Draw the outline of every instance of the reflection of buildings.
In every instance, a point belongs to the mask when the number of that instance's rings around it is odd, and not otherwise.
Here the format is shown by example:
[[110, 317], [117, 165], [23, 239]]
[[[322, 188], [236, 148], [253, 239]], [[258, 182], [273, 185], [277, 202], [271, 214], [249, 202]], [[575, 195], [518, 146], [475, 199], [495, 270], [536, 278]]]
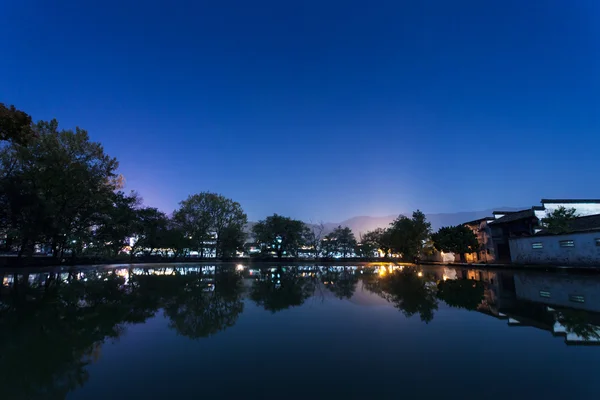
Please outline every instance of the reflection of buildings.
[[[458, 278], [482, 281], [486, 284], [483, 300], [477, 311], [502, 319], [506, 319], [509, 326], [514, 327], [527, 326], [545, 330], [557, 336], [564, 336], [566, 344], [600, 344], [600, 279], [589, 276], [563, 275], [503, 272], [467, 269], [455, 269]], [[452, 274], [447, 267], [443, 274], [447, 278]]]

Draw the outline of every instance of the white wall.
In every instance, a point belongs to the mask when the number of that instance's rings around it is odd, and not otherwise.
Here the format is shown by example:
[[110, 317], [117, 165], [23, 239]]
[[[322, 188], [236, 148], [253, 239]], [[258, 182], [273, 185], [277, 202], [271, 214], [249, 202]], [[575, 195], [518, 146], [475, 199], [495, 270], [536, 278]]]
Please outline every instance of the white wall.
[[560, 207], [568, 208], [574, 208], [579, 216], [584, 216], [591, 215], [600, 214], [600, 203], [542, 203], [546, 210], [535, 210], [536, 217], [540, 220], [545, 217], [547, 213], [551, 213]]
[[[576, 233], [560, 235], [544, 236], [538, 236], [518, 238], [510, 238], [509, 243], [512, 262], [522, 264], [547, 264], [600, 266], [600, 246], [596, 246], [596, 239], [600, 239], [600, 232], [587, 232], [585, 233]], [[574, 240], [574, 247], [560, 247], [560, 240]], [[533, 249], [532, 243], [543, 243], [543, 249]]]

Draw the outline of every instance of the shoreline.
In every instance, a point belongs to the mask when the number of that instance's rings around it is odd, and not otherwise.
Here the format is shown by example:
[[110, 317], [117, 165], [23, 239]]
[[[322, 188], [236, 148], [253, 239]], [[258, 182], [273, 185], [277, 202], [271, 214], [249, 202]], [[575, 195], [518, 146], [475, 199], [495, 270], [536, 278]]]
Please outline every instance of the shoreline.
[[22, 265], [7, 265], [0, 262], [0, 273], [7, 273], [37, 271], [66, 271], [74, 269], [132, 267], [148, 267], [166, 265], [230, 265], [241, 264], [248, 267], [257, 264], [265, 266], [276, 266], [280, 265], [293, 266], [319, 265], [328, 266], [360, 266], [397, 265], [416, 267], [421, 266], [430, 267], [467, 268], [486, 270], [501, 270], [549, 272], [571, 272], [595, 274], [600, 272], [600, 266], [571, 266], [530, 264], [532, 265], [516, 264], [461, 263], [447, 263], [430, 261], [415, 263], [390, 260], [340, 259], [308, 259], [304, 260], [292, 259], [262, 259], [236, 258], [221, 260], [214, 259], [180, 260], [140, 260], [117, 262], [63, 263], [49, 263], [45, 265], [26, 264]]

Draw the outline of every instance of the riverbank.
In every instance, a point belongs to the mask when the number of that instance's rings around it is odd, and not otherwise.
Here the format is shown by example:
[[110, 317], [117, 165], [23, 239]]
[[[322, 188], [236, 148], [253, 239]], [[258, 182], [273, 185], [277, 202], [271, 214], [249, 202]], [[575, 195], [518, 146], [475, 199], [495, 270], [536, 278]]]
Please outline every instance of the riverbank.
[[427, 261], [418, 264], [387, 259], [365, 259], [357, 258], [335, 259], [326, 258], [320, 259], [295, 259], [291, 258], [281, 259], [233, 258], [229, 259], [199, 258], [187, 258], [177, 259], [160, 257], [141, 259], [108, 259], [94, 258], [59, 260], [51, 257], [36, 257], [20, 260], [15, 257], [0, 257], [0, 270], [5, 271], [45, 270], [68, 269], [80, 267], [99, 267], [155, 266], [164, 265], [217, 265], [240, 264], [249, 266], [256, 264], [271, 266], [275, 266], [284, 264], [290, 266], [318, 265], [361, 266], [393, 265], [414, 266], [439, 266], [451, 268], [459, 267], [466, 268], [475, 268], [485, 270], [506, 270], [555, 271], [566, 271], [596, 273], [600, 273], [600, 266], [572, 266], [550, 265], [499, 264], [477, 263], [448, 263]]

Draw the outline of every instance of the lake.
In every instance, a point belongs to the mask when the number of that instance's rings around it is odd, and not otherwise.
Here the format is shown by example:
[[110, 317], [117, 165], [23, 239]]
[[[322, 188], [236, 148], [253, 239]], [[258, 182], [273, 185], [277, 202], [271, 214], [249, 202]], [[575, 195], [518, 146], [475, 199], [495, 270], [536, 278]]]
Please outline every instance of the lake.
[[19, 272], [0, 271], [0, 398], [5, 399], [71, 399], [324, 398], [412, 398], [559, 399], [598, 398], [597, 377], [600, 364], [600, 275], [488, 270], [431, 266], [408, 267], [387, 265], [347, 266], [252, 264], [122, 266]]

